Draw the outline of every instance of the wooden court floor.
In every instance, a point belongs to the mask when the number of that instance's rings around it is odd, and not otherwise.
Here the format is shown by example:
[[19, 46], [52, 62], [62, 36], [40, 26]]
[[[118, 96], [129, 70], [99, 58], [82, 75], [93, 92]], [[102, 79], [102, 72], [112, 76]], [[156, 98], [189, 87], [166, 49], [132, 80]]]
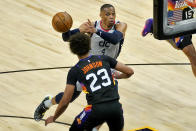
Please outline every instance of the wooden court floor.
[[[155, 40], [153, 36], [141, 37], [141, 31], [143, 27], [145, 19], [152, 17], [152, 7], [153, 0], [59, 0], [0, 0], [0, 93], [0, 131], [54, 131], [68, 130], [69, 126], [61, 124], [55, 123], [45, 127], [43, 121], [38, 123], [31, 119], [24, 119], [29, 117], [32, 118], [35, 109], [45, 95], [50, 94], [54, 95], [59, 92], [64, 90], [68, 69], [55, 69], [47, 70], [27, 71], [11, 73], [1, 73], [8, 71], [57, 67], [66, 67], [74, 65], [77, 61], [76, 57], [70, 53], [67, 43], [63, 42], [61, 38], [61, 34], [54, 31], [51, 25], [52, 16], [57, 12], [62, 11], [66, 11], [71, 14], [73, 21], [73, 28], [77, 28], [80, 24], [88, 19], [94, 21], [99, 19], [99, 9], [102, 4], [110, 3], [115, 6], [117, 14], [117, 19], [128, 24], [128, 28], [126, 34], [125, 42], [118, 60], [127, 64], [158, 63], [187, 63], [189, 62], [183, 53], [172, 48], [169, 44], [164, 41]], [[126, 80], [119, 80], [119, 91], [121, 98], [120, 100], [123, 105], [125, 122], [125, 131], [137, 128], [148, 126], [152, 127], [160, 131], [196, 131], [196, 80], [192, 73], [190, 65], [137, 65], [131, 66], [135, 72], [134, 76]], [[83, 109], [86, 104], [83, 93], [76, 101], [69, 106], [67, 111], [57, 120], [61, 122], [71, 124], [75, 116]], [[52, 109], [46, 113], [46, 116], [53, 115], [56, 107], [52, 107]], [[105, 131], [109, 129], [105, 124], [99, 131]], [[2, 117], [4, 116], [19, 116], [24, 118]], [[196, 47], [196, 37], [193, 36], [193, 42]]]

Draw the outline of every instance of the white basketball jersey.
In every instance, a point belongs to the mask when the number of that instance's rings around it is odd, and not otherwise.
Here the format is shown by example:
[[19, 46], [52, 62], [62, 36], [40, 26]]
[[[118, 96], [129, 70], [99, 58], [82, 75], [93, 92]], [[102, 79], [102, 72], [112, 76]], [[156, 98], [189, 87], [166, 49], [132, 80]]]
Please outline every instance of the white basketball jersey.
[[[94, 32], [91, 38], [91, 49], [90, 53], [93, 55], [106, 55], [116, 59], [118, 55], [120, 48], [120, 42], [114, 45], [115, 44], [112, 44], [109, 42], [105, 40], [95, 33]], [[115, 29], [114, 25], [110, 30], [104, 30], [101, 26], [101, 22], [100, 20], [94, 23], [97, 23], [95, 24], [95, 28], [109, 33], [113, 33], [113, 32]], [[119, 21], [115, 22], [115, 25], [117, 22]]]

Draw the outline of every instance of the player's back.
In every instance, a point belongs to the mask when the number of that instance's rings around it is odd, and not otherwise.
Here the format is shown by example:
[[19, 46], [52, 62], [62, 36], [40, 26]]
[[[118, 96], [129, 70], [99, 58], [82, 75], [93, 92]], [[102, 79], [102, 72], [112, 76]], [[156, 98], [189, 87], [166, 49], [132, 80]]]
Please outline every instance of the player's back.
[[119, 97], [117, 89], [117, 85], [116, 85], [111, 73], [111, 69], [109, 68], [114, 68], [117, 62], [117, 61], [107, 56], [96, 56], [92, 55], [84, 59], [82, 59], [76, 64], [72, 70], [75, 70], [77, 75], [77, 78], [80, 83], [82, 86], [83, 91], [86, 93], [86, 97], [88, 104], [95, 104], [100, 103], [117, 100], [119, 99]]

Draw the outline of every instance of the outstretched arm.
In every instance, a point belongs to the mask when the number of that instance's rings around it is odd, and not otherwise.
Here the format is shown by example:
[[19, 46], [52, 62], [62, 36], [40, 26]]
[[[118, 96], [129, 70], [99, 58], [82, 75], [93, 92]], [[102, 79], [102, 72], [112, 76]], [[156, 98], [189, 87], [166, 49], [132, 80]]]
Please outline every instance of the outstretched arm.
[[92, 29], [89, 28], [90, 26], [88, 22], [85, 22], [83, 23], [79, 26], [80, 27], [72, 30], [70, 30], [67, 32], [62, 33], [62, 37], [64, 41], [68, 41], [71, 36], [79, 32], [84, 33], [88, 33], [91, 31], [88, 31]]
[[67, 108], [72, 97], [74, 90], [75, 86], [73, 85], [67, 84], [66, 87], [66, 89], [65, 89], [63, 97], [60, 102], [55, 112], [54, 116], [51, 116], [46, 119], [45, 124], [46, 126], [50, 123], [54, 122]]

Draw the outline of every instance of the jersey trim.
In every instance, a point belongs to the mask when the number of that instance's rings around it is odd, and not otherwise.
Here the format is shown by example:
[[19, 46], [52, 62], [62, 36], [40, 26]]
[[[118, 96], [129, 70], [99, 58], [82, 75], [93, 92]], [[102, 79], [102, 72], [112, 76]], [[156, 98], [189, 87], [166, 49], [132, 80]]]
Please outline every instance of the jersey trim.
[[[102, 27], [102, 19], [100, 22], [100, 26], [103, 31], [107, 32], [111, 30], [112, 28], [107, 30]], [[114, 22], [115, 22], [115, 21], [114, 20]]]

